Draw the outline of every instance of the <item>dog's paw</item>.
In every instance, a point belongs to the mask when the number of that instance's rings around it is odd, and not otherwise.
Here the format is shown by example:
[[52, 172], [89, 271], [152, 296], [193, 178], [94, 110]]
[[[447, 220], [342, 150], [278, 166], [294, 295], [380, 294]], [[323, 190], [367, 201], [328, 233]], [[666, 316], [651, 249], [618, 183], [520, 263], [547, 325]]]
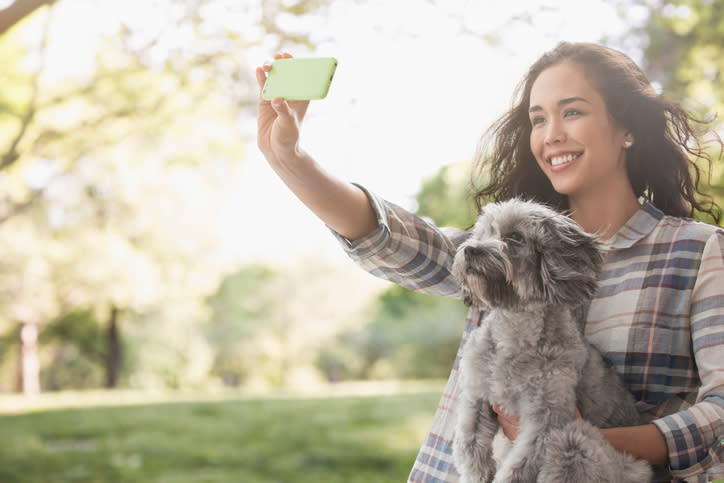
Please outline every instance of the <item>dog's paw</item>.
[[527, 483], [536, 481], [536, 472], [531, 470], [530, 465], [526, 465], [524, 460], [521, 464], [513, 466], [511, 465], [503, 465], [497, 472], [493, 481], [493, 483]]
[[489, 452], [477, 451], [473, 450], [463, 452], [459, 450], [454, 456], [455, 467], [461, 476], [460, 483], [488, 483], [492, 482], [495, 475], [496, 464]]
[[460, 476], [459, 483], [493, 483], [493, 474], [476, 475], [465, 474]]
[[650, 481], [652, 474], [650, 466], [644, 460], [638, 460], [629, 455], [618, 452], [606, 441], [595, 427], [583, 420], [577, 420], [570, 423], [564, 428], [551, 433], [548, 442], [545, 460], [540, 476], [539, 481], [546, 483], [576, 482], [583, 481], [595, 483], [620, 483]]
[[513, 470], [507, 471], [503, 473], [500, 472], [496, 473], [495, 477], [492, 481], [492, 483], [518, 483], [522, 481], [517, 476], [518, 471]]
[[490, 483], [495, 475], [496, 463], [493, 458], [491, 449], [474, 443], [470, 444], [464, 444], [458, 440], [455, 440], [453, 448], [453, 458], [456, 469], [461, 476], [460, 483]]

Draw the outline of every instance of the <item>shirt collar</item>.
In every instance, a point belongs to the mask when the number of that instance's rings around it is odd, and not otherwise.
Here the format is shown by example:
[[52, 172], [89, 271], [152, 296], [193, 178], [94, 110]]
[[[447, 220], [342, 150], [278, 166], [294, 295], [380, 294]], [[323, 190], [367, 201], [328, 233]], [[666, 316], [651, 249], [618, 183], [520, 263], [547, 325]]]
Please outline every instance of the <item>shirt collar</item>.
[[633, 215], [619, 230], [610, 240], [604, 243], [605, 247], [610, 250], [629, 248], [652, 232], [655, 227], [664, 216], [664, 213], [648, 202], [644, 202]]

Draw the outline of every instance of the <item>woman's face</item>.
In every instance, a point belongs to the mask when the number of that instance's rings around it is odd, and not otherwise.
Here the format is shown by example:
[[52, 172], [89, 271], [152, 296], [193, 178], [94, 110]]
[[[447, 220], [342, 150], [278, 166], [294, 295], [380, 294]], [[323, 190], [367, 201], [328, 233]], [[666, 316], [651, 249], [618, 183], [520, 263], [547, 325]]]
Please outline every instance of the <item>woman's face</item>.
[[633, 139], [626, 130], [616, 125], [609, 115], [603, 98], [585, 76], [582, 66], [569, 61], [565, 61], [544, 70], [535, 81], [531, 89], [529, 115], [531, 124], [530, 147], [540, 167], [549, 179], [557, 192], [568, 196], [572, 203], [578, 198], [595, 196], [612, 197], [625, 194], [619, 190], [631, 190], [625, 166], [624, 142]]

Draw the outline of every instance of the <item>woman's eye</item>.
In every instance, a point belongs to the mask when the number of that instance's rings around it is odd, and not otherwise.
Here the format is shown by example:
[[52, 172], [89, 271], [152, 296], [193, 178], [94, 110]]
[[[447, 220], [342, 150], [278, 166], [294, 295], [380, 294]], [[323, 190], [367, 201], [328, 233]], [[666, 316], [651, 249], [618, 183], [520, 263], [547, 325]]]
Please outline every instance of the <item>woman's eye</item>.
[[581, 111], [579, 111], [575, 109], [568, 109], [570, 110], [566, 110], [564, 114], [566, 118], [567, 117], [568, 117], [580, 115], [582, 114]]
[[531, 118], [531, 124], [534, 126], [538, 125], [543, 123], [545, 119], [541, 116], [538, 116]]

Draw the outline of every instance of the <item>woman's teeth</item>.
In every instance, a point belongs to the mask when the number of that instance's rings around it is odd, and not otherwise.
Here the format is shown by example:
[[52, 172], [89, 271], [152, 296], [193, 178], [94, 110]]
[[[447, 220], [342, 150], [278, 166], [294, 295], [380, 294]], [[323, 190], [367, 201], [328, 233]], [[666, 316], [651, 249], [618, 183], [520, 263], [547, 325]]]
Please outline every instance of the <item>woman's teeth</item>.
[[558, 156], [551, 158], [551, 165], [553, 166], [557, 166], [571, 161], [577, 157], [579, 155], [573, 154], [565, 154], [567, 155]]

